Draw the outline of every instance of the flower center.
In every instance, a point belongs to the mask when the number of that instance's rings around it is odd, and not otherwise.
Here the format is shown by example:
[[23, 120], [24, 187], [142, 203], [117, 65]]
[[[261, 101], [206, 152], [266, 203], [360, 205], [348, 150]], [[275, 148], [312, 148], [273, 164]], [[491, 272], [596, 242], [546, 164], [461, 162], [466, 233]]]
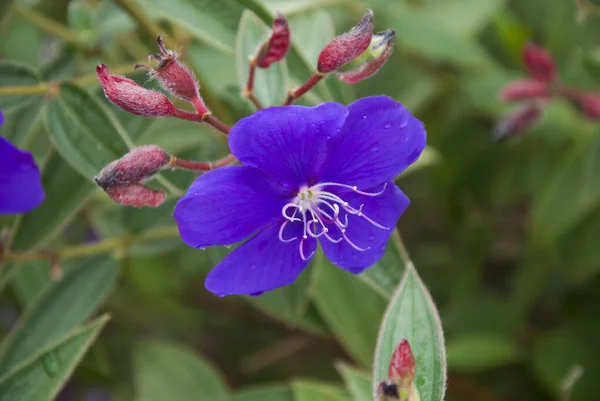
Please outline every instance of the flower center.
[[[383, 226], [370, 218], [363, 211], [364, 203], [356, 208], [339, 196], [327, 190], [331, 187], [339, 187], [348, 189], [358, 194], [369, 197], [376, 197], [382, 195], [387, 187], [387, 182], [381, 191], [374, 193], [370, 193], [359, 190], [356, 186], [330, 182], [325, 182], [308, 187], [301, 188], [297, 196], [282, 208], [282, 214], [286, 221], [281, 226], [279, 232], [279, 240], [286, 243], [299, 239], [295, 237], [287, 239], [282, 236], [287, 224], [300, 221], [303, 225], [303, 234], [299, 246], [300, 257], [305, 261], [313, 257], [314, 251], [309, 255], [305, 255], [303, 247], [305, 240], [311, 237], [316, 239], [322, 237], [334, 243], [344, 241], [358, 251], [367, 251], [369, 247], [363, 248], [358, 246], [348, 237], [347, 232], [349, 224], [349, 216], [356, 216], [364, 219], [372, 225], [383, 230], [387, 230], [391, 228]], [[333, 238], [330, 231], [339, 231], [339, 238]], [[339, 218], [342, 213], [343, 219]]]

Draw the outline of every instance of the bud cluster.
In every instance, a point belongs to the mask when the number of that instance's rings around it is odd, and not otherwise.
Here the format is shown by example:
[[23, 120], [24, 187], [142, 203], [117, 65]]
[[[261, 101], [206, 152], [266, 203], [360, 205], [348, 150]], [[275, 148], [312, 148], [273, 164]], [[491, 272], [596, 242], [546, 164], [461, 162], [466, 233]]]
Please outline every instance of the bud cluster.
[[587, 92], [562, 84], [558, 78], [556, 63], [548, 51], [532, 43], [527, 43], [523, 51], [523, 61], [529, 75], [528, 79], [514, 81], [510, 83], [500, 91], [499, 96], [504, 102], [518, 102], [523, 103], [521, 107], [506, 117], [497, 124], [494, 135], [498, 139], [519, 136], [540, 118], [549, 101], [560, 98], [568, 99], [587, 119], [594, 121], [600, 120], [600, 94]]

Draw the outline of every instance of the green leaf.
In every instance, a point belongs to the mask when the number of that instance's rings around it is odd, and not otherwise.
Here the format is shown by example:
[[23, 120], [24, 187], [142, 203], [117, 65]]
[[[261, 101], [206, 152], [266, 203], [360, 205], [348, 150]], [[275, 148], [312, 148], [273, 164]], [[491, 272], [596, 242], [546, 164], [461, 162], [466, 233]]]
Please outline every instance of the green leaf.
[[442, 2], [426, 4], [421, 10], [433, 19], [438, 24], [442, 25], [458, 35], [465, 36], [470, 36], [480, 31], [494, 14], [501, 10], [506, 0], [447, 0]]
[[314, 273], [314, 301], [320, 315], [353, 358], [364, 366], [370, 366], [373, 359], [373, 351], [377, 338], [377, 330], [385, 309], [386, 299], [377, 291], [352, 274], [330, 263], [320, 251], [315, 258]]
[[94, 176], [105, 166], [111, 162], [123, 156], [134, 145], [115, 119], [110, 116], [97, 100], [84, 90], [70, 83], [61, 83], [58, 94], [46, 106], [45, 120], [48, 131], [53, 142], [66, 161], [83, 176], [92, 181]]
[[[15, 86], [26, 86], [37, 85], [39, 82], [39, 76], [34, 70], [27, 65], [15, 62], [5, 61], [0, 61], [0, 88]], [[33, 99], [42, 95], [44, 93], [31, 95], [27, 94], [0, 95], [0, 108], [4, 111], [24, 105]]]
[[349, 401], [349, 397], [345, 391], [337, 386], [311, 381], [298, 380], [292, 383], [292, 390], [294, 394], [294, 401]]
[[162, 401], [166, 400], [177, 401], [217, 401], [227, 399], [228, 392], [223, 380], [209, 364], [195, 355], [193, 350], [171, 344], [167, 344], [151, 342], [145, 342], [136, 347], [134, 355], [134, 366], [136, 398], [147, 401]]
[[4, 113], [4, 122], [2, 126], [3, 136], [10, 140], [16, 147], [24, 147], [30, 137], [34, 127], [41, 113], [43, 102], [43, 98], [36, 98], [17, 108], [13, 108], [7, 112]]
[[334, 39], [335, 35], [335, 28], [334, 23], [330, 15], [326, 12], [322, 10], [316, 10], [313, 12], [303, 13], [292, 17], [289, 21], [292, 36], [298, 38], [298, 51], [308, 65], [316, 66], [318, 59], [320, 53], [326, 45]]
[[358, 276], [362, 280], [376, 290], [387, 299], [391, 298], [398, 284], [401, 280], [407, 263], [409, 262], [406, 255], [398, 230], [395, 230], [387, 246], [384, 256], [372, 267], [366, 270]]
[[[251, 11], [247, 9], [242, 15], [240, 22], [237, 36], [236, 53], [236, 60], [238, 80], [240, 87], [245, 89], [249, 74], [249, 58], [255, 56], [256, 52], [260, 45], [267, 37], [270, 28]], [[256, 68], [254, 87], [254, 93], [261, 105], [265, 107], [282, 104], [287, 96], [288, 84], [288, 70], [284, 59], [282, 61], [272, 64], [268, 69]]]
[[197, 38], [226, 53], [233, 53], [235, 45], [235, 28], [231, 24], [237, 21], [243, 9], [231, 0], [221, 0], [217, 2], [210, 0], [172, 0], [168, 2], [161, 0], [140, 0], [141, 4], [158, 17], [163, 18], [185, 29]]
[[449, 368], [459, 371], [477, 371], [501, 367], [515, 362], [519, 360], [519, 350], [513, 338], [492, 333], [466, 333], [447, 341], [447, 361]]
[[379, 383], [387, 379], [387, 375], [391, 358], [395, 350], [402, 339], [408, 339], [416, 362], [417, 375], [414, 383], [420, 395], [421, 401], [443, 401], [446, 384], [446, 361], [442, 326], [435, 305], [430, 295], [413, 266], [408, 264], [404, 277], [392, 299], [389, 305], [382, 323], [375, 354], [373, 385], [373, 393]]
[[40, 261], [36, 262], [27, 262], [11, 267], [16, 271], [12, 273], [11, 285], [16, 297], [21, 305], [23, 306], [27, 304], [46, 286], [51, 284], [52, 280], [49, 273], [50, 266], [48, 261]]
[[271, 386], [267, 387], [263, 387], [243, 390], [233, 395], [230, 401], [295, 401], [291, 389], [285, 386]]
[[14, 235], [11, 247], [14, 250], [24, 250], [34, 248], [42, 245], [59, 232], [66, 223], [70, 221], [89, 198], [95, 188], [94, 184], [84, 178], [63, 161], [58, 154], [52, 153], [43, 167], [42, 182], [46, 197], [43, 203], [37, 208], [23, 216]]
[[55, 343], [46, 347], [38, 353], [22, 361], [11, 371], [0, 378], [0, 401], [52, 401], [64, 385], [78, 364], [99, 334], [108, 320], [108, 316], [104, 315], [88, 325], [75, 329]]
[[30, 357], [48, 345], [62, 337], [84, 321], [94, 312], [112, 290], [115, 284], [119, 268], [117, 261], [109, 257], [97, 258], [80, 260], [72, 268], [65, 272], [64, 277], [52, 283], [28, 305], [16, 326], [4, 340], [0, 346], [0, 375], [4, 374], [18, 365], [21, 361]]
[[357, 370], [343, 363], [338, 363], [336, 367], [338, 371], [342, 376], [347, 389], [351, 396], [353, 401], [372, 401], [373, 399], [372, 392], [371, 377], [367, 374]]
[[557, 168], [554, 175], [544, 188], [535, 194], [533, 208], [531, 216], [531, 234], [535, 242], [540, 245], [550, 244], [561, 234], [573, 227], [591, 213], [600, 203], [600, 138], [595, 136], [580, 143], [576, 150], [568, 154], [561, 160], [556, 161]]

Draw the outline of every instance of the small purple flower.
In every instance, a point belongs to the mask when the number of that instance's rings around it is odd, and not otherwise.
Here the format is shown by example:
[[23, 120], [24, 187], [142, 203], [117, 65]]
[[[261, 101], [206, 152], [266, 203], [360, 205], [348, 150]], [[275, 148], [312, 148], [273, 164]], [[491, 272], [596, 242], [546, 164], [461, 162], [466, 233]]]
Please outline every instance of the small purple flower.
[[327, 103], [312, 108], [300, 106], [271, 107], [239, 121], [229, 133], [229, 148], [243, 165], [220, 168], [200, 176], [176, 206], [175, 215], [183, 241], [196, 248], [232, 244], [253, 236], [237, 248], [211, 271], [205, 283], [207, 289], [220, 296], [235, 294], [258, 294], [292, 283], [307, 265], [314, 254], [319, 240], [325, 255], [336, 265], [356, 275], [376, 263], [383, 255], [388, 240], [399, 218], [409, 204], [409, 200], [393, 182], [394, 177], [418, 159], [425, 146], [426, 134], [423, 125], [399, 103], [388, 97], [378, 96], [359, 100], [347, 107], [337, 103]]
[[[41, 184], [39, 169], [35, 163], [33, 157], [29, 152], [20, 150], [10, 143], [7, 139], [0, 137], [0, 214], [14, 214], [27, 212], [36, 207], [44, 200], [44, 193]], [[0, 126], [3, 121], [3, 116], [0, 111]]]

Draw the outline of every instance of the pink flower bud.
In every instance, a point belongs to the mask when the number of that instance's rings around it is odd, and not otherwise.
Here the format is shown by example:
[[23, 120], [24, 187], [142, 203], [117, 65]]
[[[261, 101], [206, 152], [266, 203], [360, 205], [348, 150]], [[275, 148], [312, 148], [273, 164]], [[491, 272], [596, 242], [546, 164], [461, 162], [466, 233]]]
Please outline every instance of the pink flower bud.
[[509, 115], [499, 122], [495, 128], [495, 135], [496, 139], [502, 139], [506, 137], [514, 137], [520, 135], [528, 128], [540, 118], [544, 107], [540, 102], [533, 102], [535, 103], [528, 104]]
[[335, 71], [349, 62], [360, 56], [364, 52], [368, 49], [371, 42], [373, 27], [373, 12], [369, 10], [363, 17], [359, 23], [348, 32], [337, 37], [324, 48], [321, 52], [318, 59], [318, 71], [325, 74]]
[[556, 65], [550, 53], [544, 49], [530, 42], [524, 47], [523, 56], [524, 62], [529, 73], [534, 79], [546, 82], [551, 82], [555, 80], [556, 76]]
[[392, 53], [395, 35], [394, 30], [387, 30], [387, 31], [374, 35], [372, 39], [370, 47], [360, 56], [343, 67], [343, 70], [336, 73], [336, 77], [340, 80], [349, 83], [354, 84], [375, 74], [385, 63]]
[[256, 58], [258, 67], [263, 68], [268, 68], [271, 64], [282, 60], [286, 55], [289, 49], [290, 43], [290, 31], [288, 22], [283, 14], [278, 13], [276, 18], [273, 22], [272, 30], [268, 40], [261, 47]]
[[409, 342], [404, 338], [393, 353], [388, 372], [388, 378], [391, 380], [399, 380], [402, 386], [406, 388], [410, 387], [416, 375], [416, 364]]
[[140, 184], [130, 184], [111, 188], [106, 191], [110, 198], [116, 202], [125, 206], [140, 207], [157, 207], [161, 205], [166, 198], [166, 194], [160, 190], [154, 190]]
[[510, 83], [500, 91], [500, 98], [504, 101], [529, 100], [538, 98], [545, 99], [549, 99], [551, 95], [547, 83], [543, 81], [531, 80], [519, 80]]
[[193, 72], [185, 65], [178, 60], [179, 56], [177, 52], [167, 49], [160, 35], [157, 39], [158, 44], [159, 53], [151, 53], [148, 55], [158, 61], [156, 68], [141, 64], [137, 64], [135, 68], [147, 68], [151, 78], [156, 78], [164, 89], [176, 97], [183, 99], [193, 104], [201, 114], [204, 114], [207, 110], [199, 93], [199, 84]]
[[94, 179], [98, 185], [106, 190], [128, 184], [138, 183], [151, 177], [169, 163], [170, 159], [169, 155], [159, 147], [155, 145], [146, 145], [135, 148], [119, 159], [112, 162], [102, 169], [98, 175]]
[[590, 92], [586, 93], [582, 93], [578, 95], [572, 97], [572, 101], [583, 114], [589, 119], [593, 121], [597, 121], [600, 120], [600, 93], [593, 93]]
[[127, 112], [137, 115], [147, 117], [158, 117], [171, 116], [175, 114], [176, 108], [166, 96], [162, 93], [144, 88], [131, 79], [118, 75], [110, 74], [106, 65], [102, 64], [96, 67], [97, 75], [106, 96], [109, 100]]

